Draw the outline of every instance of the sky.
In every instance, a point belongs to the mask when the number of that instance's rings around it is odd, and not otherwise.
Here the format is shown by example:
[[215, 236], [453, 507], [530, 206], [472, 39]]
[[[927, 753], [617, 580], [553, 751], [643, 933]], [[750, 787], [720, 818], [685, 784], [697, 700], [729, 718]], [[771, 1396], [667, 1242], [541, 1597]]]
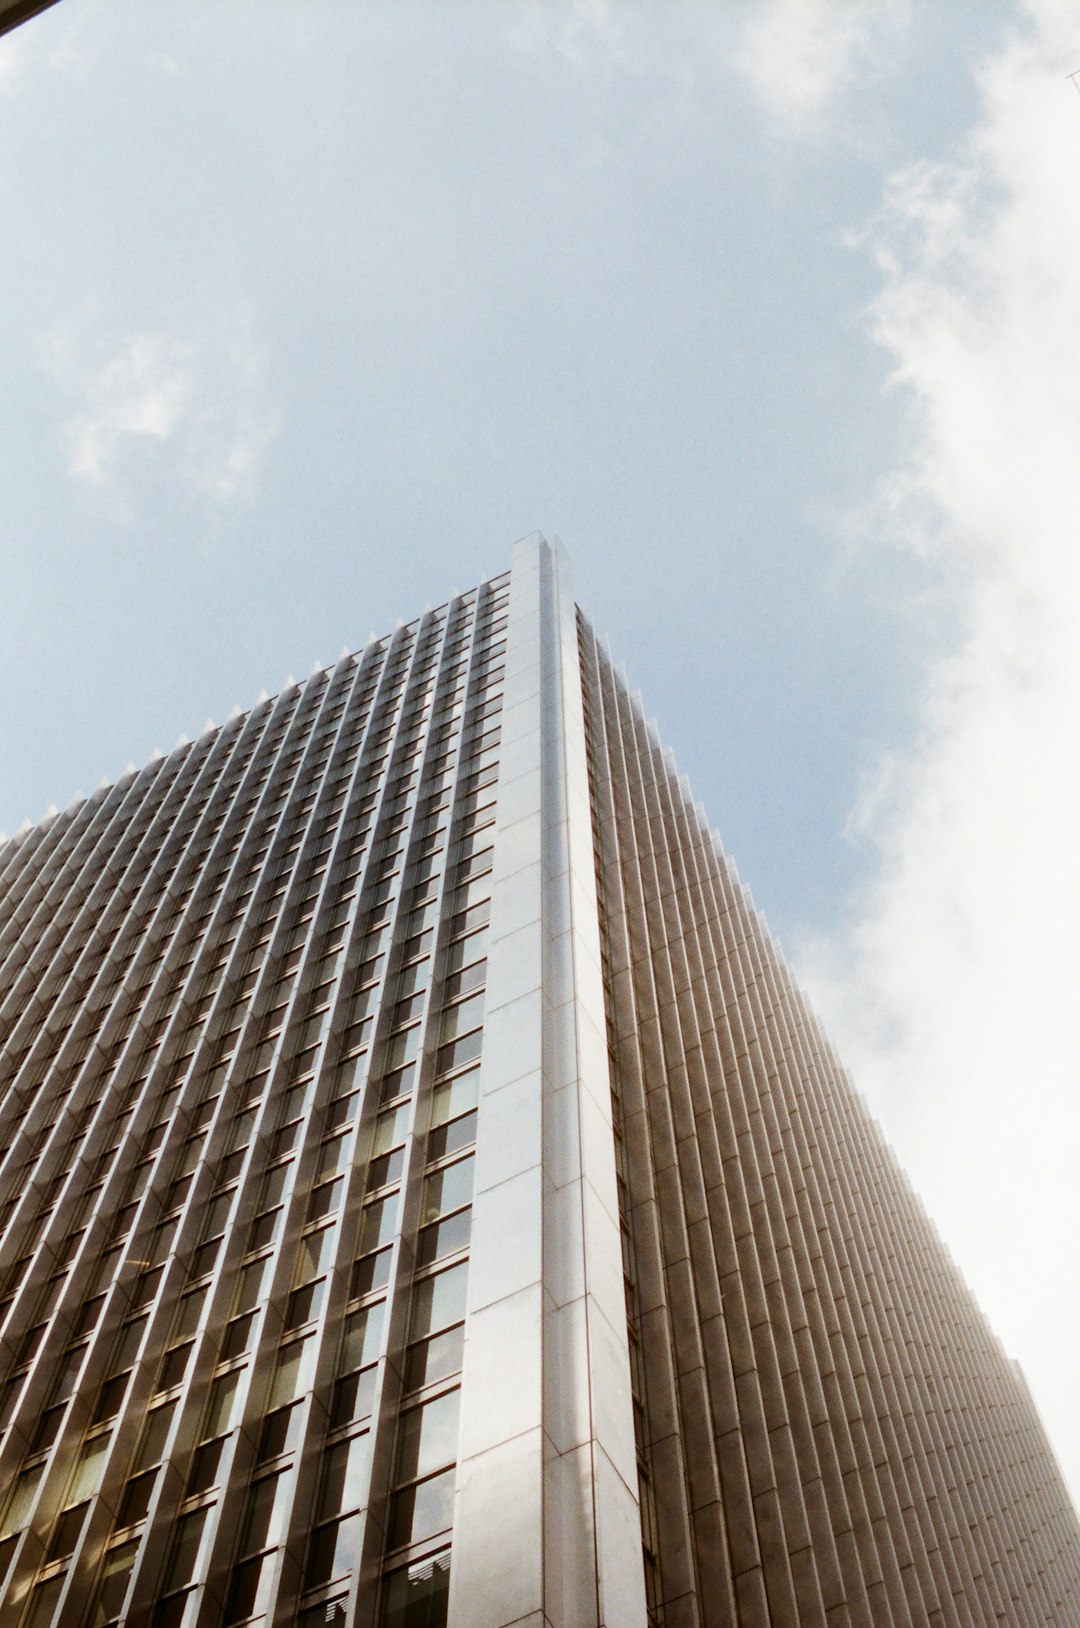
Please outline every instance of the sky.
[[570, 550], [579, 598], [622, 659], [1007, 1349], [1022, 1363], [1073, 1491], [1080, 1498], [1077, 947], [1080, 684], [1080, 93], [1080, 11], [1066, 0], [557, 0], [183, 0], [64, 0], [0, 43], [0, 824], [8, 832], [281, 684], [507, 565], [513, 540], [539, 528]]

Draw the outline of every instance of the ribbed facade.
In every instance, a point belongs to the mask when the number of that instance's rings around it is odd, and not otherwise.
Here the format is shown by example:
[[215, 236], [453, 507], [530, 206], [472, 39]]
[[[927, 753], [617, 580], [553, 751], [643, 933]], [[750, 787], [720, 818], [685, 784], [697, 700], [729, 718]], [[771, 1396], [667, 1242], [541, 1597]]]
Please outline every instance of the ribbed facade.
[[1080, 1537], [1074, 1512], [1023, 1380], [994, 1337], [796, 988], [688, 790], [585, 623], [582, 628], [613, 1073], [621, 1133], [618, 1137], [650, 1607], [666, 1628], [838, 1625], [1047, 1628], [1080, 1623]]
[[801, 1001], [702, 817], [574, 603], [562, 557], [537, 536], [516, 546], [513, 569], [22, 833], [0, 853], [0, 1623], [18, 1628], [752, 1628], [785, 1625], [1080, 1625], [1080, 1533], [1034, 1410]]

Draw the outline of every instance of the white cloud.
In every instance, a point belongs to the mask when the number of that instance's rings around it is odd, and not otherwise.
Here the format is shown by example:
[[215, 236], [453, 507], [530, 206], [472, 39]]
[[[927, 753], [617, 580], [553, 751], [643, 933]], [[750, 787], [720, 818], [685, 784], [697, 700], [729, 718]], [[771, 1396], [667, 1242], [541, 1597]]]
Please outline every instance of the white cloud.
[[251, 313], [241, 307], [220, 314], [210, 323], [178, 311], [152, 327], [118, 338], [98, 312], [84, 315], [49, 335], [46, 346], [47, 366], [75, 407], [63, 430], [69, 475], [91, 486], [126, 493], [140, 472], [151, 465], [155, 472], [220, 504], [250, 499], [256, 490], [263, 454], [277, 427], [266, 400], [264, 359], [252, 336]]
[[849, 929], [804, 950], [800, 975], [1008, 1348], [1025, 1368], [1075, 1490], [1080, 1494], [1080, 1430], [1074, 1377], [1080, 1368], [1080, 1309], [1075, 1278], [1080, 1239], [1080, 1041], [1076, 1016], [1080, 970], [1075, 920], [1080, 894], [1080, 377], [1073, 350], [1080, 325], [1080, 103], [1064, 75], [1080, 61], [1080, 22], [1073, 7], [1043, 2], [986, 64], [981, 76], [982, 113], [956, 163], [916, 166], [895, 177], [870, 239], [883, 278], [871, 321], [910, 414], [911, 455], [887, 488], [883, 507], [892, 535], [927, 558], [949, 599], [958, 634], [927, 670], [917, 740], [878, 766], [853, 824], [877, 854], [876, 879], [855, 905]]
[[805, 135], [818, 129], [842, 90], [858, 76], [877, 69], [896, 48], [909, 8], [907, 0], [760, 0], [749, 11], [734, 50], [734, 65], [750, 86], [760, 106], [774, 126], [791, 135]]

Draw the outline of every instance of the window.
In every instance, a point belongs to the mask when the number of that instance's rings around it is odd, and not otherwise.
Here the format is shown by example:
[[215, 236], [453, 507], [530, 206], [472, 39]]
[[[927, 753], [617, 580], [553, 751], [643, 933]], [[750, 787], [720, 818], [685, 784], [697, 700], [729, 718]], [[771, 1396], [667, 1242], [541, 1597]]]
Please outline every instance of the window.
[[315, 1336], [309, 1335], [282, 1346], [279, 1353], [267, 1405], [269, 1411], [297, 1398], [308, 1390], [315, 1354]]
[[473, 1160], [471, 1156], [432, 1172], [425, 1181], [422, 1221], [427, 1222], [470, 1202], [473, 1188]]
[[194, 1576], [198, 1564], [204, 1531], [206, 1527], [209, 1510], [204, 1508], [180, 1518], [175, 1524], [173, 1547], [165, 1578], [165, 1588], [167, 1592], [189, 1583]]
[[462, 1361], [467, 1272], [467, 1265], [463, 1263], [418, 1282], [414, 1288], [410, 1328], [410, 1344], [406, 1357], [405, 1385], [410, 1390], [434, 1383], [460, 1371]]
[[259, 1463], [281, 1457], [293, 1451], [301, 1439], [303, 1420], [303, 1404], [298, 1402], [280, 1408], [266, 1416], [259, 1439], [258, 1458]]
[[87, 1623], [89, 1628], [99, 1628], [120, 1618], [130, 1576], [139, 1545], [137, 1541], [133, 1540], [119, 1545], [107, 1551], [98, 1587]]
[[326, 1452], [324, 1474], [315, 1518], [320, 1521], [366, 1504], [369, 1481], [371, 1440], [369, 1433], [365, 1432], [329, 1448]]

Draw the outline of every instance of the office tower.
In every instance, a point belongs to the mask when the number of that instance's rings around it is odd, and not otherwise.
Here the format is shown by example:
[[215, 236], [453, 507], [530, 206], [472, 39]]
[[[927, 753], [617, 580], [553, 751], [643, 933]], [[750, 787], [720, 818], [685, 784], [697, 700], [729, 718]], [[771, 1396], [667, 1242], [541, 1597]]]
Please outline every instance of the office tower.
[[512, 569], [24, 832], [0, 851], [0, 1134], [1, 1621], [12, 1628], [169, 1628], [248, 1624], [395, 1628], [834, 1628], [1078, 1624], [1078, 1527], [1032, 1406], [800, 999], [690, 795], [571, 596], [564, 558], [537, 536], [517, 545]]

